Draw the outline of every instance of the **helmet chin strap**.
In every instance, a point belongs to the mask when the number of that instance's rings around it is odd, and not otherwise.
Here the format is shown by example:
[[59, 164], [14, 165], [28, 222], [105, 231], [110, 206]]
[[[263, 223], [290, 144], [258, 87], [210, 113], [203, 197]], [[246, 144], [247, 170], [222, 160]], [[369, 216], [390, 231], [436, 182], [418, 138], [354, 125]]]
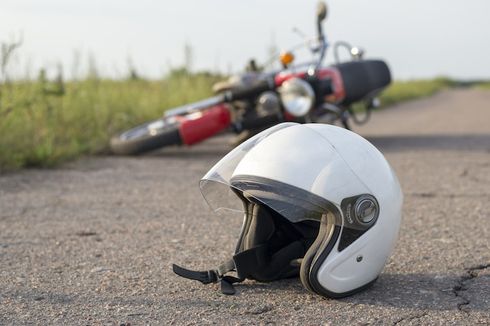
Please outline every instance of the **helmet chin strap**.
[[[249, 279], [265, 282], [298, 275], [300, 269], [297, 262], [291, 265], [292, 261], [303, 258], [308, 246], [309, 239], [305, 238], [292, 223], [271, 209], [266, 206], [247, 201], [246, 219], [234, 256], [216, 268], [206, 271], [194, 271], [173, 264], [173, 270], [177, 275], [206, 284], [221, 282], [221, 291], [225, 294], [235, 294], [234, 284]], [[227, 274], [231, 272], [236, 272], [236, 277]]]
[[[204, 284], [207, 284], [220, 282], [221, 286], [221, 293], [228, 295], [232, 295], [236, 292], [232, 283], [238, 283], [243, 281], [248, 277], [268, 264], [269, 260], [268, 248], [268, 244], [263, 244], [238, 253], [233, 256], [233, 258], [223, 263], [216, 269], [205, 271], [196, 271], [187, 269], [174, 264], [172, 265], [174, 273], [182, 277], [193, 280], [199, 281]], [[227, 275], [225, 275], [230, 272], [236, 272], [238, 277]]]
[[[229, 263], [233, 264], [233, 260], [231, 260], [223, 264], [217, 270], [197, 271], [190, 270], [179, 266], [175, 264], [172, 265], [174, 273], [180, 276], [188, 279], [200, 281], [201, 283], [206, 284], [215, 283], [220, 282], [221, 286], [221, 291], [223, 294], [232, 295], [236, 292], [233, 286], [233, 283], [240, 282], [244, 281], [242, 279], [227, 275], [223, 275], [220, 271], [221, 267], [228, 265]], [[234, 264], [232, 269], [225, 272], [231, 272], [234, 268]]]

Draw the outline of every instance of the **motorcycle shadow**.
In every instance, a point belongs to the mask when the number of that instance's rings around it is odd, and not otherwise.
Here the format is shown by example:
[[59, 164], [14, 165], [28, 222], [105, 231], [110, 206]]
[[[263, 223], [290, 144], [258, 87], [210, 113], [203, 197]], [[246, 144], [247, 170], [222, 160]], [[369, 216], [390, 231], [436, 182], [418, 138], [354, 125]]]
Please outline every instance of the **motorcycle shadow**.
[[400, 135], [378, 136], [365, 136], [368, 140], [382, 151], [393, 151], [393, 152], [409, 150], [441, 150], [464, 151], [483, 151], [490, 152], [490, 134], [444, 134], [432, 135]]
[[[416, 150], [420, 151], [435, 150], [466, 151], [481, 151], [490, 152], [490, 134], [455, 134], [419, 135], [415, 134], [413, 135], [401, 135], [365, 136], [370, 142], [383, 152], [398, 152]], [[202, 143], [191, 146], [176, 146], [164, 148], [145, 155], [153, 157], [192, 158], [194, 159], [222, 157], [228, 153], [233, 148], [232, 141], [235, 136], [227, 134], [212, 138]]]
[[220, 136], [212, 138], [201, 143], [191, 146], [174, 146], [165, 148], [153, 152], [146, 156], [158, 157], [185, 158], [197, 159], [202, 158], [213, 158], [217, 157], [220, 158], [227, 154], [233, 147], [231, 144], [233, 137], [232, 135], [220, 135]]

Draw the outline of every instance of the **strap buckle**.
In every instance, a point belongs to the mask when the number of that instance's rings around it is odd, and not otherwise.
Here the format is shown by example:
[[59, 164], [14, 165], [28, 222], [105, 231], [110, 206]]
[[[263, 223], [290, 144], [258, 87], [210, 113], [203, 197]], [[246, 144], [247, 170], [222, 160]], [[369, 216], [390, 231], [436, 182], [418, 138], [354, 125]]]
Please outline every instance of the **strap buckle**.
[[234, 269], [230, 269], [231, 265], [230, 263], [225, 263], [217, 270], [199, 271], [195, 271], [184, 268], [174, 264], [172, 266], [174, 273], [180, 276], [188, 279], [195, 280], [199, 281], [204, 284], [217, 283], [219, 280], [221, 287], [221, 293], [228, 295], [232, 295], [236, 293], [233, 283], [241, 282], [243, 279], [238, 278], [224, 274]]

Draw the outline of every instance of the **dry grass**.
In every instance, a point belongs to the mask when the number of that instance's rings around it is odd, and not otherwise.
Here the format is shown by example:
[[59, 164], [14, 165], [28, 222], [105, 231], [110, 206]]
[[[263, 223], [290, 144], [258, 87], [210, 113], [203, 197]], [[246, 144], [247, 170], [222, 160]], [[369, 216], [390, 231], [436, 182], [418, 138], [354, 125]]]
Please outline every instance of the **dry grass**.
[[188, 74], [183, 71], [177, 71], [160, 81], [133, 80], [125, 81], [103, 80], [95, 78], [65, 83], [44, 81], [5, 83], [0, 85], [0, 171], [33, 166], [50, 166], [81, 155], [101, 152], [106, 149], [110, 135], [116, 132], [161, 115], [165, 109], [207, 97], [211, 94], [211, 86], [219, 77], [208, 74]]
[[[107, 150], [109, 137], [115, 133], [161, 115], [166, 109], [201, 99], [211, 95], [211, 85], [222, 77], [206, 73], [190, 74], [184, 69], [174, 71], [161, 81], [133, 80], [120, 81], [99, 79], [94, 77], [83, 80], [64, 83], [60, 80], [48, 82], [43, 76], [36, 81], [8, 82], [0, 84], [0, 172], [25, 167], [48, 167], [81, 155], [99, 153]], [[453, 82], [446, 79], [396, 82], [381, 95], [383, 107], [399, 102], [430, 95], [439, 90], [453, 86]]]

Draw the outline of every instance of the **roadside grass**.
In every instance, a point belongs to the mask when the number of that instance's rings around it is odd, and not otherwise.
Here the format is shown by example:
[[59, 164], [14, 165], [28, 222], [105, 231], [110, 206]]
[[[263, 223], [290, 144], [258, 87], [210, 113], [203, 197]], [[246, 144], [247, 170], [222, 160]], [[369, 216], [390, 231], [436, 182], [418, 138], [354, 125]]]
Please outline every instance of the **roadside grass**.
[[406, 101], [430, 96], [441, 90], [457, 86], [457, 81], [441, 77], [439, 78], [424, 80], [398, 81], [393, 82], [392, 85], [382, 92], [380, 98], [382, 107], [390, 106], [402, 102]]
[[0, 85], [0, 172], [25, 167], [49, 167], [64, 161], [86, 154], [93, 154], [106, 151], [110, 137], [115, 132], [129, 128], [145, 121], [159, 117], [165, 109], [201, 99], [211, 95], [211, 85], [221, 77], [206, 73], [191, 75], [182, 70], [177, 70], [161, 81], [134, 80], [120, 81], [92, 78], [64, 83], [60, 82], [49, 82], [45, 80], [16, 82], [7, 83]]
[[[0, 171], [13, 170], [25, 167], [49, 167], [80, 156], [107, 152], [110, 136], [117, 132], [158, 117], [167, 109], [210, 96], [212, 84], [223, 77], [207, 73], [188, 74], [185, 69], [178, 69], [169, 74], [165, 79], [157, 81], [139, 80], [108, 80], [93, 77], [78, 81], [48, 81], [43, 77], [36, 81], [19, 81], [0, 84]], [[381, 96], [383, 107], [404, 101], [431, 95], [440, 90], [453, 86], [455, 82], [442, 78], [431, 80], [394, 82]]]
[[477, 86], [478, 88], [483, 89], [490, 90], [490, 81], [486, 81], [479, 83]]

